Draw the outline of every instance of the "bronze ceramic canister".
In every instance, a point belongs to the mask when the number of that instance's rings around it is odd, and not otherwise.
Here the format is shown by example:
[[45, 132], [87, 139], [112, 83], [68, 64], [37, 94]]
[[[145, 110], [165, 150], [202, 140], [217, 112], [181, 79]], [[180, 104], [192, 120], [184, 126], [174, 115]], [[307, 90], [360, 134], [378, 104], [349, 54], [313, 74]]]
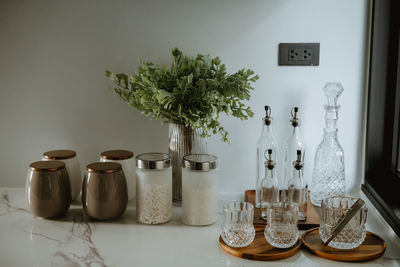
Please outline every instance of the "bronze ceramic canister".
[[65, 212], [69, 209], [71, 200], [71, 189], [69, 177], [65, 167], [65, 163], [60, 161], [39, 161], [30, 164], [30, 168], [27, 176], [25, 190], [26, 198], [28, 206], [34, 216], [45, 218], [51, 218], [60, 216], [65, 214]]
[[120, 217], [126, 210], [128, 200], [126, 179], [121, 166], [119, 163], [111, 162], [98, 162], [87, 165], [82, 188], [82, 201], [85, 212], [93, 219], [102, 220], [114, 219]]

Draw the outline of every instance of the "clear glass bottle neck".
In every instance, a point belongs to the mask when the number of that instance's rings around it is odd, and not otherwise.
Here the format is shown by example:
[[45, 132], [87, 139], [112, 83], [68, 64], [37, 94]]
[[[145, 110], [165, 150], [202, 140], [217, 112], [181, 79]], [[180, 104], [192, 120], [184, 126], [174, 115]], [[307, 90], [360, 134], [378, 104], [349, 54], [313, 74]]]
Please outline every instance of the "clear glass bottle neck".
[[268, 124], [263, 123], [265, 124], [263, 124], [262, 135], [271, 135], [273, 134], [272, 129], [272, 124], [266, 125]]
[[323, 139], [325, 141], [329, 141], [329, 140], [333, 141], [337, 140], [337, 131], [339, 130], [335, 129], [329, 129], [325, 128], [324, 130], [324, 134]]
[[338, 129], [337, 128], [338, 112], [340, 108], [340, 106], [336, 105], [337, 106], [331, 105], [325, 105], [325, 125], [326, 123], [324, 130], [324, 139], [334, 139], [337, 137], [337, 133]]
[[293, 174], [292, 179], [296, 180], [300, 180], [300, 182], [303, 178], [303, 169], [299, 170], [298, 170], [294, 168], [293, 169]]
[[295, 136], [299, 136], [300, 134], [300, 127], [298, 126], [294, 127], [293, 125], [292, 130], [292, 135]]
[[271, 180], [275, 179], [274, 176], [274, 169], [271, 169], [273, 170], [267, 168], [266, 166], [265, 169], [265, 179], [273, 179]]

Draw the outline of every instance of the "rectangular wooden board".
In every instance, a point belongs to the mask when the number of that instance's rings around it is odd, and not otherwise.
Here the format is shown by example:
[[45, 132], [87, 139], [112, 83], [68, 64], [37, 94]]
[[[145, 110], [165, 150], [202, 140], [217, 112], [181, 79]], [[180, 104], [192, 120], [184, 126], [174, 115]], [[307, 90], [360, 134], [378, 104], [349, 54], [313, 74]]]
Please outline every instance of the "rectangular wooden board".
[[[298, 222], [298, 226], [299, 230], [307, 230], [312, 228], [319, 227], [320, 221], [321, 208], [313, 205], [310, 200], [310, 198], [308, 198], [307, 211], [307, 217], [305, 221], [300, 221]], [[254, 208], [254, 217], [253, 221], [254, 225], [257, 225], [262, 226], [266, 225], [266, 221], [265, 221], [260, 218], [260, 208]], [[255, 190], [246, 190], [245, 193], [245, 201], [248, 202], [252, 203], [254, 206], [255, 200]]]

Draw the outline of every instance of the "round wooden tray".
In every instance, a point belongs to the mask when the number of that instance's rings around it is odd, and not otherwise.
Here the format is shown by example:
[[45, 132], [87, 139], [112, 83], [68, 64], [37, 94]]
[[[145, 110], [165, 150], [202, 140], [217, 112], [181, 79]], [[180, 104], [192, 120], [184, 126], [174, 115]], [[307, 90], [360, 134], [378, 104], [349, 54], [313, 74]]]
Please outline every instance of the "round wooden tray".
[[253, 241], [249, 246], [241, 248], [236, 248], [227, 246], [220, 235], [219, 241], [220, 247], [230, 254], [237, 257], [253, 260], [264, 261], [268, 261], [282, 259], [287, 258], [295, 254], [299, 251], [301, 244], [300, 239], [293, 247], [285, 249], [281, 249], [272, 247], [266, 240], [264, 234], [264, 230], [257, 230], [256, 235]]
[[337, 249], [324, 245], [319, 235], [319, 228], [313, 228], [303, 233], [302, 237], [302, 241], [303, 245], [309, 249], [310, 251], [318, 256], [328, 259], [338, 261], [354, 262], [371, 260], [378, 258], [383, 255], [386, 248], [386, 243], [382, 238], [375, 234], [367, 231], [366, 237], [363, 243], [358, 247], [354, 249], [349, 250], [345, 250]]

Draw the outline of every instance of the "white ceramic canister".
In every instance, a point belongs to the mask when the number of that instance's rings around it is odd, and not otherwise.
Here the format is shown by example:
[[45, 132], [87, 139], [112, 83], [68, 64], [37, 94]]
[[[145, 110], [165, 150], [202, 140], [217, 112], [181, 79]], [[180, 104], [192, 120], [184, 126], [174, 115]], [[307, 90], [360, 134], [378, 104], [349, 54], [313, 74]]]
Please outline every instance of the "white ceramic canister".
[[135, 167], [134, 156], [133, 152], [126, 150], [109, 150], [101, 153], [100, 162], [116, 162], [121, 164], [124, 174], [125, 174], [128, 192], [128, 200], [134, 199], [136, 192], [136, 172]]
[[182, 164], [182, 219], [185, 224], [192, 225], [209, 225], [215, 223], [217, 219], [217, 157], [209, 154], [190, 154], [183, 157]]
[[137, 182], [136, 187], [136, 212], [138, 221], [145, 224], [158, 224], [168, 222], [172, 216], [172, 175], [171, 158], [168, 154], [162, 153], [145, 153], [137, 156], [136, 159]]
[[81, 191], [82, 185], [82, 174], [80, 164], [78, 158], [77, 160], [76, 152], [72, 150], [52, 150], [43, 153], [42, 160], [48, 161], [53, 160], [63, 161], [69, 176], [71, 188], [71, 198], [72, 200], [76, 199], [79, 195]]

